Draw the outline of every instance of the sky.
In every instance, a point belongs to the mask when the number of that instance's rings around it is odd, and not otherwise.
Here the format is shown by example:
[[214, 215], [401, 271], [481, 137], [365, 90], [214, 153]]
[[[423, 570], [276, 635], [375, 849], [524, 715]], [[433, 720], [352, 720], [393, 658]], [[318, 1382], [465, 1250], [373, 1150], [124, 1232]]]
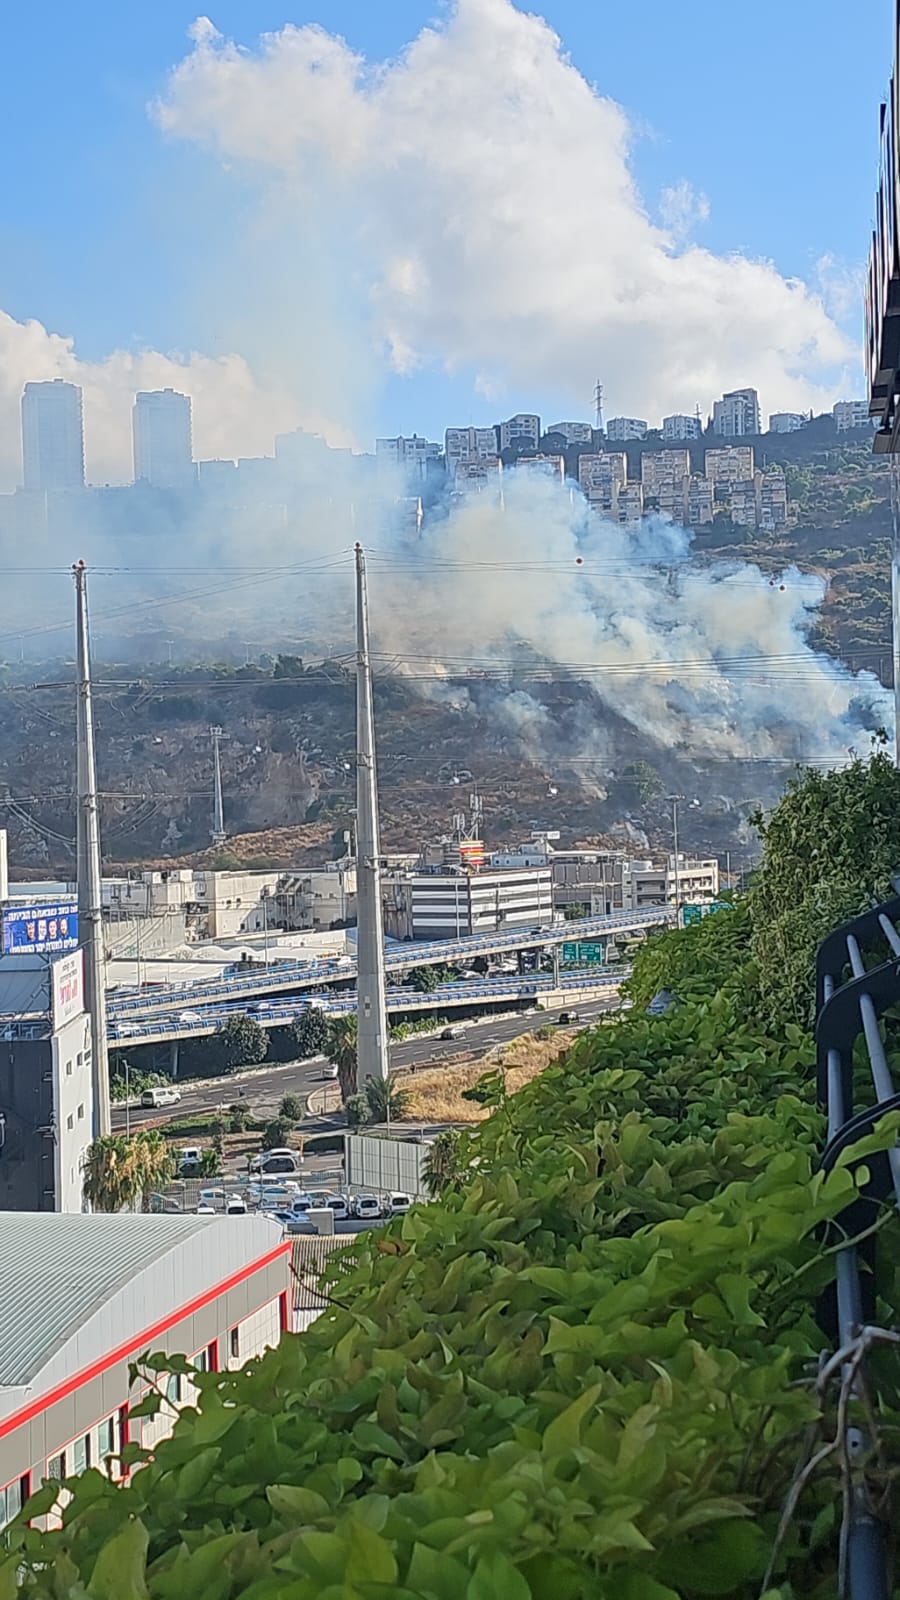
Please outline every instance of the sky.
[[122, 6], [121, 0], [35, 0], [4, 7], [0, 93], [0, 490], [19, 482], [18, 398], [26, 379], [64, 376], [83, 384], [89, 477], [97, 483], [128, 480], [131, 392], [173, 383], [193, 395], [196, 454], [237, 456], [270, 452], [275, 432], [303, 425], [334, 442], [371, 450], [375, 435], [417, 432], [440, 438], [446, 425], [489, 424], [517, 410], [539, 410], [545, 422], [590, 417], [594, 381], [604, 381], [607, 411], [658, 420], [666, 410], [707, 411], [722, 388], [757, 384], [764, 410], [823, 408], [840, 396], [862, 396], [861, 289], [876, 173], [878, 107], [890, 74], [892, 0], [761, 0], [750, 10], [698, 0], [688, 9], [648, 0], [637, 13], [617, 0], [544, 0], [531, 11], [505, 0], [389, 0], [227, 1], [199, 22], [196, 0]]

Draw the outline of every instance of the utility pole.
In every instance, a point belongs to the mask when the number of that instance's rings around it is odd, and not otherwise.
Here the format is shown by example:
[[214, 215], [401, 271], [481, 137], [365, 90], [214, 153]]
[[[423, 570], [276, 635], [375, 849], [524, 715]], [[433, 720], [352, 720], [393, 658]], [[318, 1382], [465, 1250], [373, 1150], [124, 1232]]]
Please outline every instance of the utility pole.
[[371, 665], [369, 651], [366, 569], [363, 548], [358, 542], [355, 548], [357, 620], [357, 1013], [358, 1025], [357, 1054], [360, 1085], [370, 1077], [383, 1080], [390, 1075], [386, 1005], [381, 873]]
[[76, 594], [77, 684], [77, 874], [79, 938], [84, 954], [85, 1001], [91, 1022], [94, 1135], [101, 1138], [111, 1132], [106, 1001], [106, 969], [102, 917], [102, 891], [98, 809], [91, 690], [89, 636], [85, 563], [81, 561], [73, 566]]
[[211, 839], [214, 846], [223, 845], [225, 838], [220, 755], [220, 741], [223, 729], [219, 726], [210, 726], [210, 732], [213, 748], [214, 780], [213, 805], [213, 824], [211, 832]]

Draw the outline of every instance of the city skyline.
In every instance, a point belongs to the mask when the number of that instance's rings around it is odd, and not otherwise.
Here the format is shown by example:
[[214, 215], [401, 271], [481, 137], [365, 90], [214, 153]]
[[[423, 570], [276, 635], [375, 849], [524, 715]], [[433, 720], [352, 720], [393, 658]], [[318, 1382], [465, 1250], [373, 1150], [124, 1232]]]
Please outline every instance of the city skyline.
[[[5, 187], [7, 233], [0, 261], [0, 489], [12, 487], [19, 446], [12, 408], [24, 380], [63, 378], [83, 388], [90, 482], [126, 482], [132, 448], [124, 394], [170, 388], [193, 395], [198, 458], [255, 456], [279, 430], [303, 427], [339, 446], [416, 430], [431, 438], [444, 417], [461, 426], [489, 426], [525, 393], [543, 416], [589, 416], [594, 378], [601, 371], [622, 415], [683, 413], [752, 373], [784, 415], [827, 409], [839, 395], [861, 393], [861, 248], [871, 216], [871, 150], [890, 7], [862, 19], [801, 0], [788, 17], [763, 0], [751, 38], [738, 17], [720, 16], [703, 44], [714, 67], [740, 56], [748, 83], [766, 87], [767, 114], [742, 146], [720, 135], [732, 101], [725, 71], [710, 72], [701, 101], [676, 91], [692, 67], [691, 40], [665, 15], [635, 52], [626, 20], [547, 0], [536, 17], [504, 0], [457, 0], [429, 29], [430, 6], [405, 0], [380, 17], [355, 0], [327, 0], [314, 29], [302, 11], [289, 22], [258, 0], [199, 22], [181, 0], [164, 0], [151, 17], [124, 16], [106, 0], [96, 0], [74, 34], [62, 7], [48, 36], [24, 14], [14, 17], [2, 115], [12, 149], [41, 72], [43, 112]], [[832, 128], [813, 109], [839, 92], [848, 109]], [[502, 57], [516, 95], [498, 95], [494, 62]], [[802, 45], [807, 71], [794, 74], [791, 54]]]

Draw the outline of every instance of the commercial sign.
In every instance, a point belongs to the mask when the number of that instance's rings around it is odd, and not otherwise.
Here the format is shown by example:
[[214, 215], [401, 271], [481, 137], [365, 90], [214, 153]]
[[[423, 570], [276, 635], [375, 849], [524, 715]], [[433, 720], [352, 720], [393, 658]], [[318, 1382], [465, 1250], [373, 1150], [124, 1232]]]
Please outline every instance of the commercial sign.
[[51, 1010], [53, 1031], [57, 1031], [84, 1010], [83, 950], [79, 949], [59, 957], [51, 963]]
[[78, 916], [75, 901], [23, 907], [8, 907], [3, 911], [2, 926], [2, 954], [55, 954], [75, 950], [78, 945]]

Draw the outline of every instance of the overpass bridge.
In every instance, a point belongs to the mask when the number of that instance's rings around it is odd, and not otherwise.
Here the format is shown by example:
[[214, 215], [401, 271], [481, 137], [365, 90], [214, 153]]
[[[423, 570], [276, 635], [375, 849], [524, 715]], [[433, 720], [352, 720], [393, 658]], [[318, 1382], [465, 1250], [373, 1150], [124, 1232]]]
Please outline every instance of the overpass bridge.
[[[307, 1000], [322, 1000], [324, 988], [356, 978], [356, 962], [345, 957], [276, 962], [263, 969], [237, 970], [194, 984], [146, 990], [136, 988], [109, 990], [107, 1001], [111, 1040], [116, 1037], [112, 1023], [191, 1008], [242, 1000], [245, 1004], [261, 996], [316, 991], [306, 995]], [[399, 973], [420, 966], [443, 964], [466, 967], [475, 957], [507, 954], [577, 942], [643, 933], [652, 927], [670, 923], [675, 915], [672, 908], [656, 907], [634, 912], [620, 912], [547, 926], [510, 930], [465, 938], [386, 946], [385, 962], [387, 973]]]
[[[407, 987], [387, 991], [387, 1012], [395, 1014], [414, 1010], [448, 1013], [461, 1008], [516, 1002], [537, 1002], [541, 997], [562, 992], [575, 1002], [581, 994], [594, 996], [605, 989], [614, 994], [631, 969], [625, 968], [596, 967], [589, 973], [561, 975], [557, 983], [552, 975], [516, 976], [442, 984], [425, 994]], [[121, 1048], [126, 1045], [176, 1044], [188, 1039], [205, 1037], [216, 1033], [231, 1016], [246, 1014], [246, 1002], [232, 999], [181, 1014], [170, 1009], [138, 1021], [111, 1015], [108, 1024], [110, 1046]], [[355, 991], [336, 994], [326, 992], [300, 1000], [300, 1012], [314, 1000], [326, 1015], [333, 1016], [356, 1012], [357, 998]], [[297, 1001], [273, 1001], [253, 1018], [266, 1030], [288, 1025], [299, 1014]]]

